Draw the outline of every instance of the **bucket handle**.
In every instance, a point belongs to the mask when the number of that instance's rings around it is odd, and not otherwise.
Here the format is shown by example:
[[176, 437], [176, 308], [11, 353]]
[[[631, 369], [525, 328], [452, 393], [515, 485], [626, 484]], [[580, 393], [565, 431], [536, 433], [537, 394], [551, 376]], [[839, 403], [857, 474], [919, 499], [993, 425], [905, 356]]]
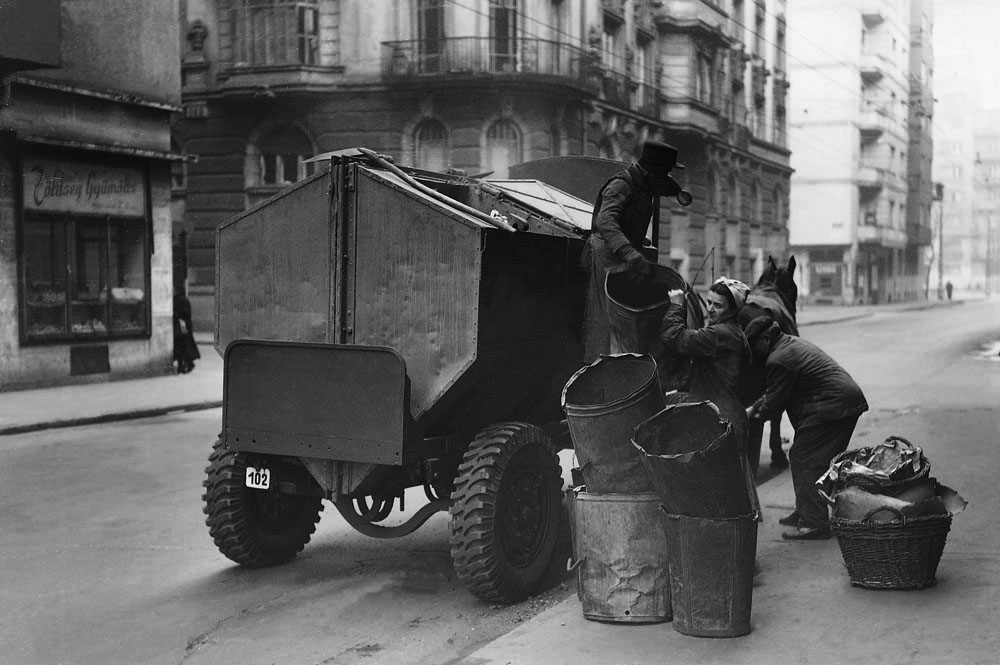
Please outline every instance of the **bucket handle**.
[[570, 573], [577, 569], [586, 559], [586, 557], [581, 558], [574, 562], [572, 557], [568, 557], [566, 564], [566, 572]]
[[906, 516], [899, 510], [895, 508], [887, 506], [882, 506], [870, 510], [861, 521], [866, 526], [871, 526], [871, 520], [875, 514], [881, 511], [887, 511], [893, 514], [901, 520], [901, 528], [905, 528], [907, 520]]

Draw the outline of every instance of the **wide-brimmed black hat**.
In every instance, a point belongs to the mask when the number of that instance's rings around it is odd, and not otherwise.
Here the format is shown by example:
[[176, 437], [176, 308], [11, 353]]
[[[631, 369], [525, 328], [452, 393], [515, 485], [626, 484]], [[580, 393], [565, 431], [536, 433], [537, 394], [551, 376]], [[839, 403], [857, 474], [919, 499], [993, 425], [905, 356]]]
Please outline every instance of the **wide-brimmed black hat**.
[[670, 170], [674, 168], [683, 169], [685, 165], [677, 163], [678, 152], [676, 148], [665, 143], [657, 141], [646, 141], [643, 144], [638, 163], [649, 170]]

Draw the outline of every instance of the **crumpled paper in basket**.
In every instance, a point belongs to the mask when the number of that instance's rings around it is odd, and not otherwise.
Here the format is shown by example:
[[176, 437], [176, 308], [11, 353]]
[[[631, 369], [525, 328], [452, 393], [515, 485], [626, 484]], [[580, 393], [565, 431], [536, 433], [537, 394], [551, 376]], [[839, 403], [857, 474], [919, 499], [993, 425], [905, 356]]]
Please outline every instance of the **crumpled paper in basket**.
[[876, 487], [928, 473], [930, 464], [921, 448], [913, 445], [904, 439], [890, 436], [881, 444], [846, 451], [835, 457], [826, 473], [815, 482], [821, 493], [831, 501], [836, 492], [851, 485], [864, 485]]

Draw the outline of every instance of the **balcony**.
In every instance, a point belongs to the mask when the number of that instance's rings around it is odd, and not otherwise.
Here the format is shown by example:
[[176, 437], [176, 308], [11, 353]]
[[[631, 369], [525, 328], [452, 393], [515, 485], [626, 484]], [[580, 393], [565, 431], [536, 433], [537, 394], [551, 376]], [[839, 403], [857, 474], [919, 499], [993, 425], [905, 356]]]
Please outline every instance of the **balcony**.
[[865, 189], [882, 189], [886, 184], [888, 177], [886, 169], [877, 167], [867, 166], [861, 166], [858, 171], [857, 181], [858, 187]]
[[885, 76], [886, 63], [884, 56], [877, 54], [863, 54], [859, 61], [859, 68], [863, 81], [867, 84], [875, 83]]
[[885, 109], [880, 107], [870, 107], [859, 112], [858, 121], [858, 126], [863, 140], [867, 141], [871, 141], [878, 138], [889, 129], [890, 120]]
[[735, 19], [730, 17], [719, 7], [701, 0], [662, 0], [654, 5], [653, 20], [658, 29], [679, 31], [697, 30], [716, 36], [728, 41], [735, 40], [742, 32], [742, 27], [738, 25]]
[[861, 7], [861, 13], [864, 24], [866, 28], [873, 28], [884, 22], [886, 18], [886, 4], [885, 0], [862, 0]]
[[859, 244], [868, 245], [879, 245], [884, 247], [897, 248], [902, 248], [906, 246], [907, 242], [907, 235], [905, 230], [883, 226], [859, 225], [857, 228], [857, 240]]
[[430, 41], [418, 40], [382, 42], [381, 72], [384, 79], [391, 82], [439, 77], [448, 79], [489, 76], [528, 76], [561, 80], [584, 88], [595, 93], [601, 90], [610, 91], [616, 97], [628, 98], [621, 80], [625, 76], [609, 72], [607, 77], [598, 59], [589, 52], [567, 44], [537, 39], [502, 40], [482, 37], [459, 37]]

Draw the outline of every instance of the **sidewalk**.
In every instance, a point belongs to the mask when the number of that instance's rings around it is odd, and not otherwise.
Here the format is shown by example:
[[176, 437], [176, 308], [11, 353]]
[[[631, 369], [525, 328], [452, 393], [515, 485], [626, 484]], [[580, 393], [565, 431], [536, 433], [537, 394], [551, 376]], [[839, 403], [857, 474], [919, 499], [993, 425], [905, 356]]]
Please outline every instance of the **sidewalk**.
[[195, 333], [201, 357], [192, 372], [184, 375], [174, 374], [145, 378], [17, 391], [0, 392], [0, 436], [44, 429], [159, 415], [174, 411], [185, 411], [221, 407], [223, 391], [223, 360], [213, 347], [211, 333]]
[[[159, 415], [169, 412], [221, 407], [223, 388], [223, 361], [212, 345], [212, 333], [195, 333], [202, 356], [193, 372], [183, 375], [169, 375], [147, 378], [17, 391], [0, 392], [0, 436], [49, 428]], [[802, 307], [797, 315], [800, 326], [817, 325], [873, 316], [877, 313], [959, 305], [962, 301], [933, 301], [871, 306], [833, 306], [817, 305]]]

